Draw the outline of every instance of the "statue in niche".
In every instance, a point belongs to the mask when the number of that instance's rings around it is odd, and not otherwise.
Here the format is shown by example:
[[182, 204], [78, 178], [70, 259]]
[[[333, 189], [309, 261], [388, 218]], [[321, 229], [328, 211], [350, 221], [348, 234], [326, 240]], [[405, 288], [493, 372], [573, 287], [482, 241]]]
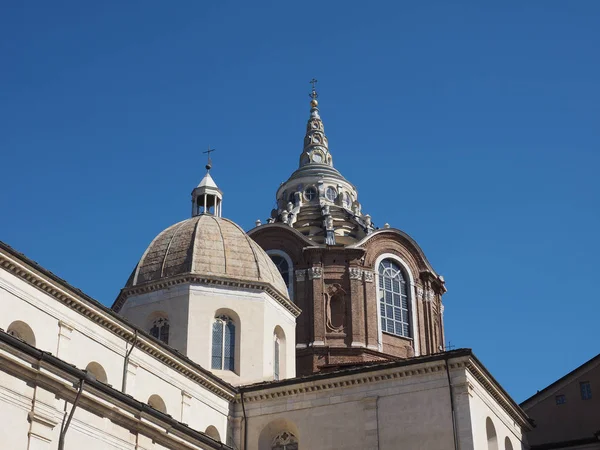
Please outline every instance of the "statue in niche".
[[336, 333], [340, 333], [344, 331], [345, 327], [346, 305], [345, 299], [346, 293], [339, 284], [334, 284], [330, 286], [325, 294], [326, 305], [326, 309], [327, 331]]

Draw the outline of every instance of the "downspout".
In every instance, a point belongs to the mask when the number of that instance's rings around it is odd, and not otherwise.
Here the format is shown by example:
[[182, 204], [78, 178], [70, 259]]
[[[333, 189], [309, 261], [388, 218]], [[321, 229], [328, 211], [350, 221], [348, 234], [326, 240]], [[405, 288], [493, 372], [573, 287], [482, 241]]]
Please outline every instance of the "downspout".
[[245, 408], [244, 397], [244, 392], [240, 391], [241, 400], [243, 415], [244, 436], [243, 441], [243, 447], [242, 445], [243, 450], [247, 450], [247, 420]]
[[457, 431], [456, 417], [454, 401], [454, 392], [451, 380], [449, 369], [449, 357], [446, 353], [445, 358], [445, 365], [447, 374], [449, 391], [450, 397], [451, 410], [452, 420], [453, 436], [454, 442], [454, 449], [459, 450], [459, 445]]
[[71, 409], [68, 419], [65, 424], [63, 417], [63, 423], [61, 427], [61, 430], [59, 438], [58, 446], [58, 450], [64, 450], [64, 442], [65, 436], [73, 416], [84, 387], [85, 380], [82, 378], [80, 381], [79, 388]]
[[135, 330], [134, 337], [131, 347], [126, 353], [124, 360], [123, 374], [122, 385], [122, 392], [126, 394], [127, 376], [128, 370], [129, 358], [132, 352], [136, 345], [138, 336], [138, 332], [139, 331]]
[[380, 440], [379, 421], [379, 412], [378, 405], [380, 398], [380, 396], [377, 396], [376, 401], [376, 421], [377, 441], [377, 450], [380, 450]]

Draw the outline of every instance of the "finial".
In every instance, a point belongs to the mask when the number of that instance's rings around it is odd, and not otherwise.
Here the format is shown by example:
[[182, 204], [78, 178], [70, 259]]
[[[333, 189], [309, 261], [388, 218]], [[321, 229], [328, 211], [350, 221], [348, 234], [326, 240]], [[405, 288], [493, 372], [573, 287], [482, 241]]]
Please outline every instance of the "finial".
[[205, 167], [207, 169], [207, 173], [212, 167], [212, 162], [210, 157], [210, 153], [215, 151], [215, 149], [210, 149], [210, 146], [208, 146], [207, 149], [208, 150], [203, 152], [203, 153], [207, 154], [207, 159], [208, 157], [207, 163]]
[[316, 91], [316, 83], [319, 81], [313, 77], [310, 82], [311, 85], [312, 83], [312, 91], [309, 95], [312, 100], [311, 101], [311, 106], [315, 108], [318, 104], [317, 97], [318, 99], [318, 94]]

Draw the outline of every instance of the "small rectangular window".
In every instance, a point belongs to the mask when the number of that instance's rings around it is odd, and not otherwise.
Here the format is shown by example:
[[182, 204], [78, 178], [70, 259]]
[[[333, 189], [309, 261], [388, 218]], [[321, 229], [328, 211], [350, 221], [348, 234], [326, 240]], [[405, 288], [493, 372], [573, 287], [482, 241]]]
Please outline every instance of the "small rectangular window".
[[587, 382], [580, 382], [581, 399], [583, 400], [587, 400], [592, 398], [591, 383], [586, 381]]
[[565, 395], [558, 395], [554, 398], [556, 399], [556, 403], [557, 405], [561, 405], [566, 403], [566, 399]]

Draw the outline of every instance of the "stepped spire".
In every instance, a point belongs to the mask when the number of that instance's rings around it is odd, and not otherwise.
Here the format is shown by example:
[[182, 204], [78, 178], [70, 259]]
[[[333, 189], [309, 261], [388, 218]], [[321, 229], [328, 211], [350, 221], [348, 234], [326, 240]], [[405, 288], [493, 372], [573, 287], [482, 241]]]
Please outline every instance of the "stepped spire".
[[311, 99], [310, 103], [311, 107], [306, 133], [304, 140], [304, 146], [302, 154], [300, 158], [300, 167], [310, 164], [323, 164], [333, 166], [331, 156], [329, 152], [327, 136], [325, 136], [323, 123], [320, 117], [317, 98], [318, 96], [315, 85], [317, 81], [314, 77], [311, 81], [312, 86], [312, 90], [309, 95]]

